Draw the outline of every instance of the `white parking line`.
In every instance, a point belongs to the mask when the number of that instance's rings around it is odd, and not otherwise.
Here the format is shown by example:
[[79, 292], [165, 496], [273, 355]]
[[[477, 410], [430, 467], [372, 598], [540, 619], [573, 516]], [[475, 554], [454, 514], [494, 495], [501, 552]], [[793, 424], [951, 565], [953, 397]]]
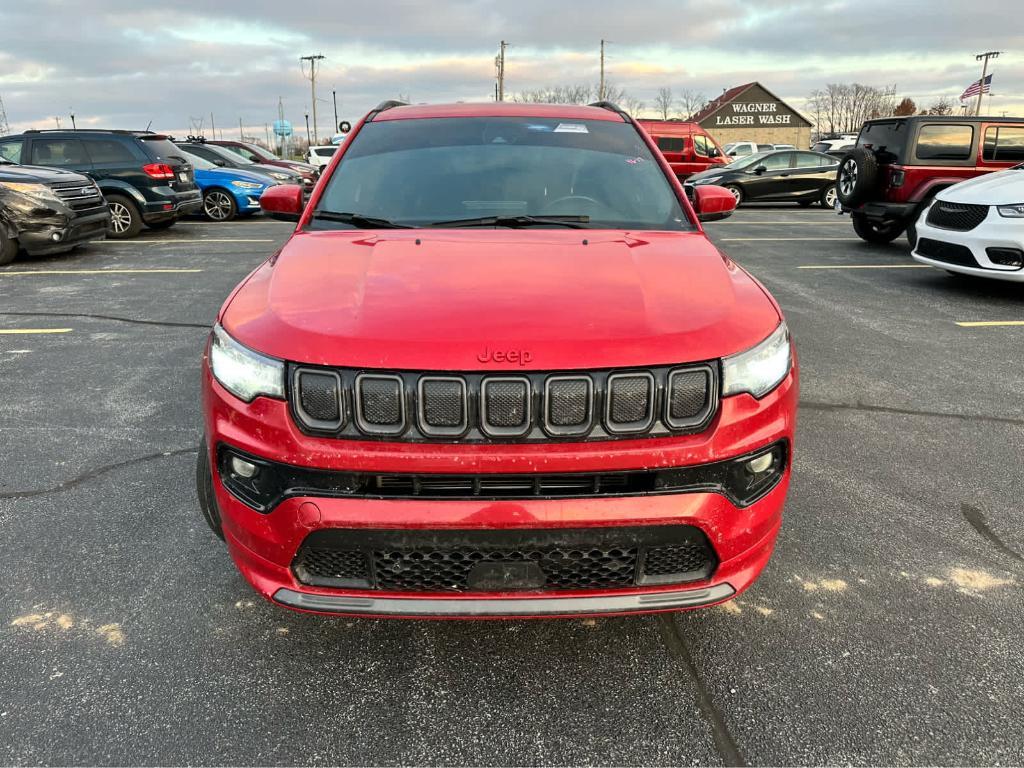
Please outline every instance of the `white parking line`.
[[778, 242], [801, 241], [819, 242], [832, 241], [860, 242], [860, 238], [817, 237], [752, 237], [748, 238], [721, 238], [720, 242]]
[[955, 323], [957, 326], [970, 328], [973, 327], [993, 327], [1016, 326], [1024, 326], [1024, 321], [964, 321]]
[[200, 239], [177, 239], [155, 240], [103, 240], [94, 242], [93, 245], [161, 245], [215, 243], [271, 243], [276, 241], [272, 239], [221, 238], [204, 238]]
[[[18, 335], [41, 334], [59, 334], [71, 332], [72, 328], [50, 328], [46, 329], [0, 329], [0, 335]], [[20, 350], [12, 350], [12, 352], [20, 352]]]
[[114, 274], [179, 273], [200, 273], [203, 269], [184, 269], [158, 268], [146, 269], [140, 268], [138, 269], [99, 269], [91, 270], [87, 269], [63, 270], [35, 270], [13, 271], [0, 271], [0, 277], [9, 276], [40, 275], [80, 275]]

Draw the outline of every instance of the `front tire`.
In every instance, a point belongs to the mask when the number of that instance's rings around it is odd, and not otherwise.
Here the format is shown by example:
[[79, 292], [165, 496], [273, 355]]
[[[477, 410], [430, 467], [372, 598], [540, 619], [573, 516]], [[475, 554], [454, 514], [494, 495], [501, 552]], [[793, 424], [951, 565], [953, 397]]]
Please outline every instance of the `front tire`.
[[107, 200], [111, 215], [111, 221], [108, 227], [107, 236], [113, 239], [123, 239], [136, 237], [141, 232], [143, 224], [139, 210], [136, 206], [128, 197], [120, 195], [108, 195]]
[[743, 202], [745, 198], [745, 195], [741, 187], [737, 185], [726, 185], [725, 187], [734, 197], [736, 201], [736, 206], [739, 207]]
[[205, 520], [213, 533], [223, 541], [225, 538], [213, 486], [213, 482], [208, 449], [205, 436], [199, 446], [196, 467], [196, 487], [201, 511]]
[[856, 234], [862, 239], [873, 244], [889, 244], [903, 233], [905, 227], [897, 222], [885, 224], [872, 221], [862, 214], [855, 213], [851, 216]]
[[209, 220], [217, 222], [224, 222], [233, 220], [238, 214], [237, 202], [231, 194], [222, 189], [216, 188], [207, 191], [204, 195], [203, 207], [204, 213]]

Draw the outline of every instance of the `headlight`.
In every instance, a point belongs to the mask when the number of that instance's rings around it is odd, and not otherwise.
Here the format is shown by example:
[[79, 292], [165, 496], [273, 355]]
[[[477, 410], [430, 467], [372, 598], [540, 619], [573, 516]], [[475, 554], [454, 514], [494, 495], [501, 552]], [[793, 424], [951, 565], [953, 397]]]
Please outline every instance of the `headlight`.
[[746, 392], [757, 398], [761, 398], [777, 386], [788, 375], [792, 362], [790, 335], [786, 325], [783, 321], [774, 332], [755, 347], [739, 354], [723, 359], [723, 394], [727, 396]]
[[231, 181], [230, 184], [235, 187], [246, 189], [256, 189], [261, 188], [265, 185], [259, 183], [244, 181], [237, 181]]
[[214, 329], [209, 358], [212, 372], [217, 381], [239, 398], [248, 402], [260, 395], [284, 399], [284, 362], [264, 356], [238, 343], [229, 336], [220, 325], [216, 325]]
[[39, 198], [60, 202], [60, 199], [53, 190], [44, 184], [38, 183], [14, 182], [0, 182], [0, 186], [12, 191], [28, 195]]
[[1001, 216], [1008, 218], [1024, 218], [1024, 203], [1010, 205], [998, 206], [998, 211]]
[[282, 173], [271, 172], [269, 175], [274, 178], [280, 180], [287, 180], [292, 178], [290, 175]]
[[694, 184], [711, 184], [718, 183], [722, 178], [722, 176], [714, 176], [701, 178], [697, 179], [692, 182]]

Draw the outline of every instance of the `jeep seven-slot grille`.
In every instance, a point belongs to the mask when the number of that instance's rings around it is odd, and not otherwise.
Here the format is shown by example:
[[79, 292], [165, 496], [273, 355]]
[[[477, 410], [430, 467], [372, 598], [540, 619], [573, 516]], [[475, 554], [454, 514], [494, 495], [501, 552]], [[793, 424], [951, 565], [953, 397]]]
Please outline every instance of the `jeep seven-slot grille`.
[[988, 214], [988, 206], [950, 203], [941, 201], [935, 201], [928, 210], [927, 223], [933, 226], [949, 230], [964, 231], [971, 231], [983, 222]]
[[289, 380], [293, 416], [305, 431], [341, 438], [361, 439], [370, 438], [410, 441], [442, 440], [466, 442], [611, 439], [633, 436], [654, 436], [699, 431], [708, 425], [718, 405], [718, 367], [716, 362], [638, 370], [555, 373], [468, 373], [450, 374], [356, 371], [292, 365]]
[[485, 592], [626, 589], [640, 585], [686, 583], [710, 578], [718, 562], [704, 533], [690, 525], [599, 529], [406, 531], [326, 529], [312, 533], [302, 545], [291, 566], [300, 582], [313, 586], [405, 592]]

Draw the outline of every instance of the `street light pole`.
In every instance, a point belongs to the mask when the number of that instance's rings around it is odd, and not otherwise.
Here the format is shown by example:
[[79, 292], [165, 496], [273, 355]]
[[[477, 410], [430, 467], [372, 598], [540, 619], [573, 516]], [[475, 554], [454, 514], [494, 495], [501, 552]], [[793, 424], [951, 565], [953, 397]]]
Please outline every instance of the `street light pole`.
[[309, 114], [307, 111], [305, 114], [305, 119], [307, 138], [307, 145], [311, 145], [310, 133]]
[[337, 105], [336, 90], [332, 90], [332, 94], [334, 110], [334, 123], [335, 129], [338, 129], [339, 123]]

